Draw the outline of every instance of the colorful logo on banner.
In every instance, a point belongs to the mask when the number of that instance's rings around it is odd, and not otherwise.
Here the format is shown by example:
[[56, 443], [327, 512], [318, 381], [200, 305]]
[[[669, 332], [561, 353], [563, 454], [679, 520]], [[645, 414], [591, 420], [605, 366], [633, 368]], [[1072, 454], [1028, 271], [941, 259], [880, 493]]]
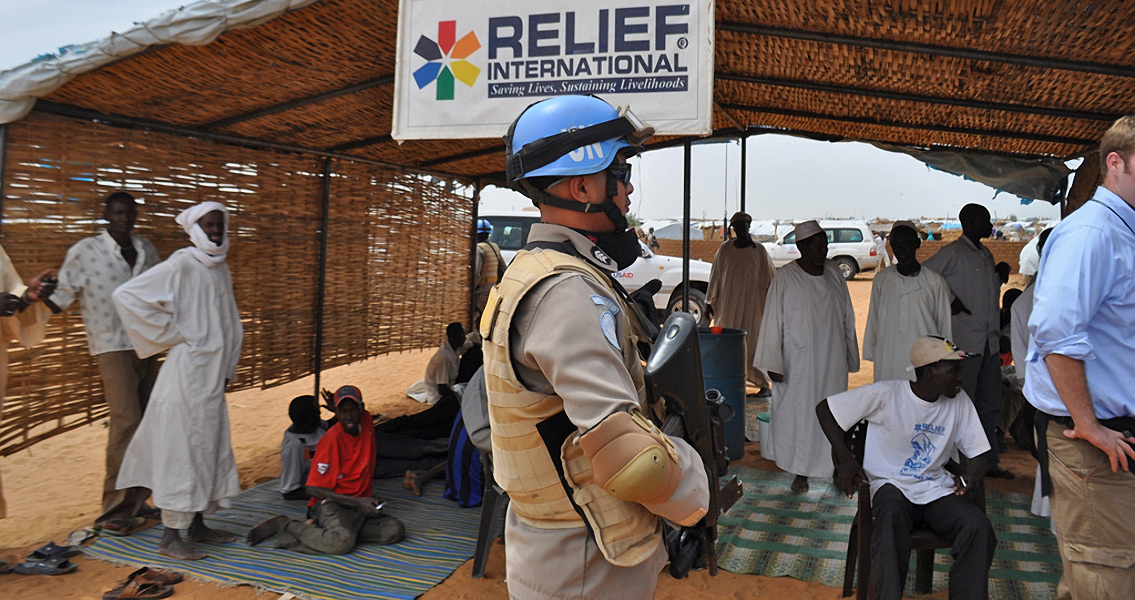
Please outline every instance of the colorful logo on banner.
[[426, 64], [414, 71], [413, 76], [419, 91], [436, 82], [436, 100], [454, 100], [455, 81], [460, 81], [468, 87], [473, 87], [482, 69], [465, 60], [482, 46], [476, 35], [471, 31], [464, 35], [460, 40], [456, 40], [456, 20], [438, 22], [438, 33], [436, 42], [424, 35], [420, 37], [413, 52], [426, 60]]

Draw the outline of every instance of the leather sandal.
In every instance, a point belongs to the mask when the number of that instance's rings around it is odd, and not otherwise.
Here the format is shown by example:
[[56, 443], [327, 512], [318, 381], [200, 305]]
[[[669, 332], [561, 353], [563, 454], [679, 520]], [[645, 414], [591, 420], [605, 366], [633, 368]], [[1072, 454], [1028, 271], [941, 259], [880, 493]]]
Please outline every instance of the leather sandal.
[[128, 519], [112, 519], [96, 524], [96, 528], [100, 534], [116, 537], [128, 536], [145, 524], [145, 519], [140, 517], [135, 517]]
[[173, 585], [181, 582], [184, 578], [183, 574], [175, 571], [154, 569], [149, 567], [143, 567], [129, 574], [125, 583], [137, 581], [141, 584], [148, 584]]
[[122, 586], [104, 593], [103, 600], [128, 600], [132, 599], [139, 600], [143, 599], [148, 600], [162, 599], [168, 597], [173, 594], [173, 588], [169, 586], [155, 583], [141, 583], [137, 581], [131, 581]]

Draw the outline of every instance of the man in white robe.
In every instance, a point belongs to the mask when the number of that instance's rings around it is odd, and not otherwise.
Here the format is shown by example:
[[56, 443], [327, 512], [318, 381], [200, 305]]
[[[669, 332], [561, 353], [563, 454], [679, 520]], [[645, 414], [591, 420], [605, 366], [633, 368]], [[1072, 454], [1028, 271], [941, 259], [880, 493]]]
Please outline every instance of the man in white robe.
[[[177, 251], [164, 262], [120, 286], [113, 295], [118, 312], [140, 358], [169, 350], [151, 394], [149, 406], [126, 452], [118, 480], [118, 488], [137, 486], [151, 488], [155, 505], [162, 510], [162, 520], [166, 530], [158, 551], [175, 559], [194, 560], [207, 556], [185, 542], [224, 542], [236, 539], [231, 534], [206, 527], [201, 513], [229, 504], [227, 500], [241, 491], [230, 440], [230, 426], [224, 394], [228, 383], [235, 378], [243, 331], [234, 297], [230, 272], [225, 260], [229, 245], [227, 209], [217, 202], [204, 202], [181, 213], [177, 219], [195, 245]], [[187, 540], [181, 539], [180, 530], [187, 530]]]
[[808, 491], [807, 477], [827, 477], [833, 474], [830, 446], [815, 417], [815, 408], [824, 398], [847, 390], [849, 372], [857, 372], [860, 365], [854, 313], [846, 283], [835, 263], [826, 260], [828, 241], [825, 233], [816, 221], [806, 221], [796, 227], [796, 238], [801, 257], [778, 271], [771, 282], [753, 364], [767, 374], [773, 383], [770, 411], [771, 442], [776, 463], [782, 469], [797, 476], [792, 485], [793, 492]]
[[896, 257], [896, 265], [885, 268], [876, 275], [873, 282], [862, 353], [865, 360], [874, 361], [874, 381], [915, 379], [909, 358], [910, 350], [917, 339], [927, 335], [948, 338], [951, 332], [951, 318], [949, 288], [945, 280], [935, 272], [921, 268], [916, 256], [921, 240], [913, 223], [900, 220], [891, 230], [891, 247]]
[[[0, 327], [3, 331], [0, 335], [0, 418], [3, 413], [3, 401], [8, 375], [8, 344], [14, 340], [27, 347], [40, 343], [44, 338], [47, 320], [51, 313], [40, 300], [46, 300], [55, 289], [55, 284], [50, 275], [50, 270], [39, 273], [26, 287], [4, 249], [0, 246]], [[0, 482], [0, 520], [8, 514], [3, 492], [2, 479]]]
[[724, 241], [715, 253], [706, 298], [708, 313], [717, 326], [745, 330], [747, 380], [762, 389], [768, 389], [768, 383], [760, 371], [753, 364], [768, 288], [776, 271], [771, 258], [763, 246], [754, 242], [749, 233], [752, 217], [746, 213], [736, 212], [730, 220], [730, 226], [735, 234], [735, 239]]

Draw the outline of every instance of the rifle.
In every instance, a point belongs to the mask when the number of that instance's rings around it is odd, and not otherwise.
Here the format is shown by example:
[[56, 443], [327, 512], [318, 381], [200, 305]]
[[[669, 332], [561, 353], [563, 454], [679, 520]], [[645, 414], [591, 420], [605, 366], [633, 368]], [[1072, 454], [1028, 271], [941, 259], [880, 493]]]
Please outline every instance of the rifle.
[[670, 556], [670, 574], [677, 579], [684, 578], [700, 558], [712, 576], [717, 574], [716, 529], [718, 517], [730, 508], [743, 493], [740, 481], [735, 477], [719, 488], [719, 478], [725, 474], [728, 462], [724, 454], [724, 421], [732, 416], [732, 410], [717, 390], [705, 390], [696, 322], [689, 313], [677, 312], [670, 315], [664, 324], [645, 367], [646, 390], [653, 414], [662, 414], [661, 429], [665, 434], [685, 439], [700, 455], [710, 484], [710, 497], [708, 512], [696, 525], [666, 532], [667, 549]]

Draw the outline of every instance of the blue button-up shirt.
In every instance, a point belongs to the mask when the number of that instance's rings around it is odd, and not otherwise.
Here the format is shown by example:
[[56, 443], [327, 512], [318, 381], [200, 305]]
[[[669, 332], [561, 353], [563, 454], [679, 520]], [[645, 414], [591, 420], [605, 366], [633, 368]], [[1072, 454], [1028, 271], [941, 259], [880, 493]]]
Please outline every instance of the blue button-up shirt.
[[1046, 243], [1042, 257], [1035, 292], [1034, 308], [1029, 323], [1030, 339], [1024, 395], [1040, 411], [1055, 415], [1068, 416], [1069, 412], [1053, 386], [1044, 358], [1053, 353], [1083, 361], [1089, 390], [1096, 417], [1102, 419], [1135, 415], [1135, 254], [1135, 210], [1117, 195], [1101, 186], [1093, 198], [1057, 226]]

